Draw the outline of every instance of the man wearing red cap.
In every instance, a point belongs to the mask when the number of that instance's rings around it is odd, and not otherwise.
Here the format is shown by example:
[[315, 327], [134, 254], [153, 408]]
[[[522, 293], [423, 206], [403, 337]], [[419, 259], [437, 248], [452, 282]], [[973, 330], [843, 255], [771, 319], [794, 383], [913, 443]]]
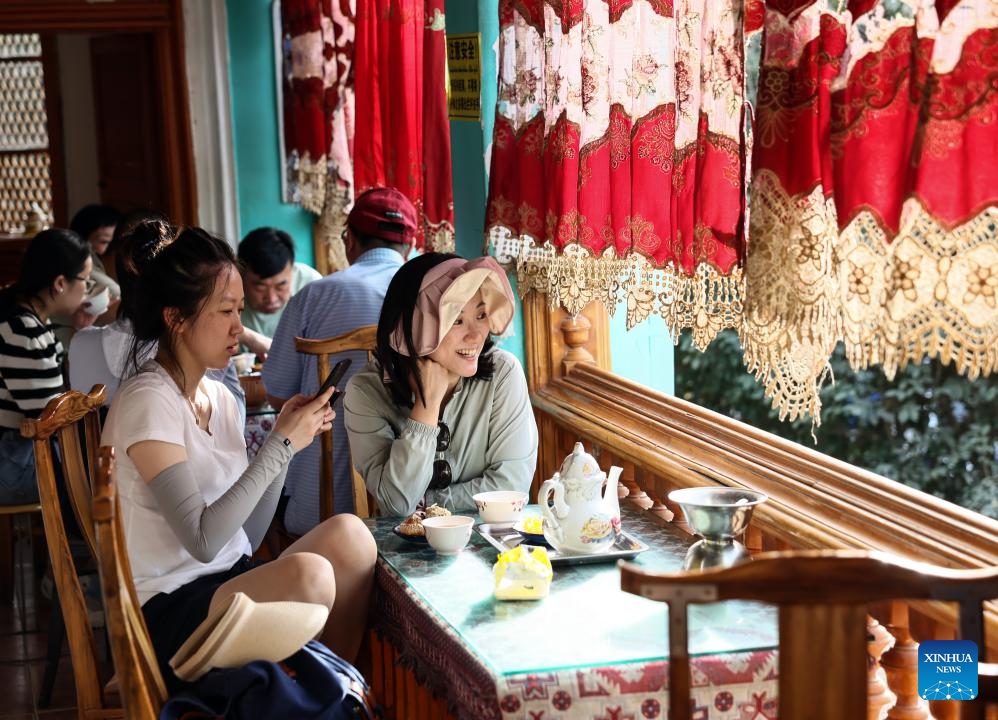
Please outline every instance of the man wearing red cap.
[[[359, 196], [349, 214], [343, 236], [350, 267], [311, 283], [290, 299], [279, 322], [262, 376], [269, 400], [276, 409], [296, 393], [313, 394], [319, 389], [315, 357], [300, 354], [294, 349], [295, 336], [318, 338], [337, 336], [365, 325], [377, 324], [389, 282], [412, 250], [417, 228], [417, 213], [411, 202], [395, 188], [372, 188]], [[286, 498], [277, 512], [284, 510], [283, 520], [288, 532], [301, 535], [319, 522], [319, 491], [320, 443], [314, 443], [294, 457], [289, 468], [284, 490]], [[337, 414], [333, 428], [334, 447], [342, 450], [333, 456], [335, 512], [353, 512], [352, 476], [349, 465], [348, 442], [341, 412]], [[350, 371], [337, 385], [344, 389], [350, 376], [367, 365], [366, 353], [354, 352], [341, 355], [353, 359]], [[332, 364], [342, 358], [333, 357]]]

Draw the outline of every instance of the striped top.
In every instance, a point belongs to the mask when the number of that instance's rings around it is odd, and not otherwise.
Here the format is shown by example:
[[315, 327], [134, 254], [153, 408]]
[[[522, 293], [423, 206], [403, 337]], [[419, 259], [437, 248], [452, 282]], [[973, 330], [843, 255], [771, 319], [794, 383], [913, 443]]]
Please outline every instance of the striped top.
[[65, 390], [62, 368], [63, 348], [50, 327], [39, 319], [32, 311], [17, 306], [9, 316], [0, 321], [0, 428], [19, 429], [22, 419], [38, 417], [48, 402]]
[[[387, 248], [374, 248], [364, 252], [351, 266], [309, 284], [291, 298], [284, 310], [262, 371], [262, 378], [268, 394], [288, 400], [297, 393], [312, 395], [317, 391], [319, 383], [316, 357], [297, 353], [294, 342], [294, 337], [328, 338], [352, 331], [362, 326], [377, 323], [388, 285], [404, 260], [399, 253]], [[284, 519], [286, 528], [294, 534], [303, 534], [319, 523], [319, 480], [321, 460], [321, 443], [317, 440], [295, 455], [289, 466], [284, 491], [289, 497]], [[353, 485], [343, 413], [340, 407], [332, 425], [335, 512], [354, 512]], [[367, 365], [367, 353], [361, 351], [331, 356], [331, 365], [343, 357], [351, 357], [352, 365], [338, 386], [344, 390], [350, 377]]]

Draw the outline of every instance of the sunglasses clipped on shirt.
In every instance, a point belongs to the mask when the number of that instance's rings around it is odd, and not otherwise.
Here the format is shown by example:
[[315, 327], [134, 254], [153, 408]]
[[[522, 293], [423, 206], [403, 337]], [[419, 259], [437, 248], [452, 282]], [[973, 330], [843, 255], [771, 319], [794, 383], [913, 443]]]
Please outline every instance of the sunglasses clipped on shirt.
[[442, 489], [448, 487], [452, 481], [452, 468], [445, 455], [451, 440], [451, 433], [449, 428], [443, 421], [439, 421], [438, 427], [436, 454], [433, 466], [433, 471], [429, 488], [436, 490]]

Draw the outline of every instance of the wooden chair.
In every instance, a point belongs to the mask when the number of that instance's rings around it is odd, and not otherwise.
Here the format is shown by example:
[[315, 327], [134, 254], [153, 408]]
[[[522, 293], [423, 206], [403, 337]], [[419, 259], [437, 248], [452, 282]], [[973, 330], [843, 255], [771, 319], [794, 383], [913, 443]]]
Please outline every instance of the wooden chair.
[[[330, 371], [330, 355], [354, 351], [363, 351], [369, 355], [375, 350], [377, 325], [367, 325], [350, 332], [334, 337], [322, 339], [295, 338], [295, 348], [300, 353], [317, 356], [318, 380], [320, 385]], [[333, 454], [334, 450], [332, 432], [328, 431], [321, 435], [320, 506], [320, 522], [332, 516], [334, 511]], [[363, 479], [350, 462], [353, 479], [353, 492], [355, 513], [361, 517], [370, 517], [376, 513], [373, 497], [369, 496]]]
[[[669, 607], [669, 720], [690, 720], [690, 668], [687, 644], [687, 610], [690, 603], [709, 603], [733, 599], [761, 601], [779, 606], [779, 717], [783, 720], [837, 720], [867, 717], [867, 604], [897, 599], [943, 600], [959, 604], [959, 638], [976, 641], [982, 662], [986, 651], [982, 602], [998, 597], [998, 568], [956, 570], [908, 562], [888, 554], [843, 550], [760, 554], [753, 561], [727, 568], [675, 574], [647, 572], [630, 563], [621, 563], [621, 589], [649, 599], [666, 602]], [[985, 702], [959, 702], [962, 720], [983, 720]], [[982, 692], [986, 692], [990, 681], [983, 683]]]
[[[96, 472], [100, 430], [100, 409], [107, 394], [104, 385], [96, 385], [89, 394], [71, 390], [51, 400], [38, 419], [25, 419], [21, 426], [22, 435], [33, 440], [45, 535], [62, 618], [69, 644], [77, 696], [77, 705], [80, 718], [121, 717], [121, 710], [104, 694], [100, 660], [88, 614], [87, 603], [80, 583], [78, 562], [85, 553], [72, 551], [57, 485], [52, 439], [58, 440], [62, 473], [69, 501], [91, 560], [96, 567], [96, 543], [90, 508], [93, 489], [92, 473]], [[43, 685], [54, 679], [54, 667], [47, 667]], [[50, 644], [59, 631], [49, 623]]]
[[96, 534], [102, 591], [110, 634], [112, 655], [120, 694], [125, 715], [130, 720], [155, 720], [168, 695], [160, 672], [134, 586], [121, 518], [118, 512], [118, 498], [114, 478], [114, 448], [100, 447], [92, 509]]

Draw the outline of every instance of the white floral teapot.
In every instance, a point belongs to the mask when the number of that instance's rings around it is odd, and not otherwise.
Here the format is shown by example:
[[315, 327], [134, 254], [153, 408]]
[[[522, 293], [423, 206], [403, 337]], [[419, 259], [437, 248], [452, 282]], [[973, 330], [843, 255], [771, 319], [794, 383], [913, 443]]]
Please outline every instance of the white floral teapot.
[[[558, 551], [575, 554], [594, 554], [607, 551], [614, 543], [620, 531], [620, 517], [617, 484], [622, 468], [612, 465], [608, 474], [601, 471], [595, 459], [586, 452], [582, 443], [577, 442], [572, 453], [565, 459], [559, 471], [541, 485], [537, 499], [544, 519], [543, 530], [545, 539]], [[553, 508], [548, 505], [553, 492]]]

